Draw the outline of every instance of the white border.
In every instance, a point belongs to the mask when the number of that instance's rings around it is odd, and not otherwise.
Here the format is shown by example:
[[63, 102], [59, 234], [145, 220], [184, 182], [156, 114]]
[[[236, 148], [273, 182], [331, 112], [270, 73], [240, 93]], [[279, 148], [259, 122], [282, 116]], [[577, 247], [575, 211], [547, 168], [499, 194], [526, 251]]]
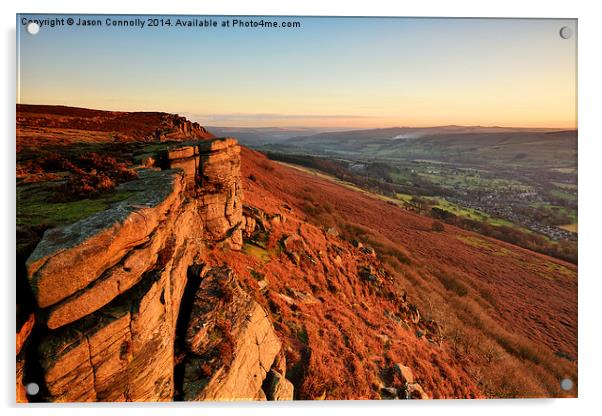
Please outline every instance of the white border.
[[[600, 45], [602, 21], [595, 2], [569, 0], [532, 2], [517, 0], [492, 2], [472, 0], [402, 2], [341, 0], [220, 1], [182, 0], [177, 1], [153, 0], [125, 2], [121, 0], [92, 0], [77, 2], [66, 0], [26, 0], [7, 2], [2, 2], [3, 49], [2, 78], [5, 92], [1, 112], [4, 131], [2, 147], [3, 231], [2, 262], [4, 335], [2, 343], [2, 374], [0, 378], [1, 404], [9, 408], [7, 414], [83, 414], [104, 415], [109, 412], [143, 415], [171, 413], [237, 415], [241, 413], [268, 415], [306, 415], [310, 413], [363, 415], [372, 412], [432, 414], [495, 415], [545, 413], [550, 415], [589, 414], [598, 412], [601, 404], [597, 402], [602, 384], [600, 318], [602, 262], [595, 260], [602, 248], [600, 222], [602, 205], [600, 196], [602, 145], [600, 106]], [[579, 18], [579, 232], [579, 399], [549, 400], [434, 401], [429, 403], [329, 402], [308, 402], [257, 404], [178, 404], [176, 409], [170, 404], [132, 404], [128, 405], [100, 404], [83, 408], [77, 405], [15, 407], [14, 398], [14, 282], [14, 232], [15, 200], [14, 196], [15, 74], [15, 16], [16, 12], [29, 13], [104, 13], [163, 14], [302, 15], [489, 17], [545, 17]]]

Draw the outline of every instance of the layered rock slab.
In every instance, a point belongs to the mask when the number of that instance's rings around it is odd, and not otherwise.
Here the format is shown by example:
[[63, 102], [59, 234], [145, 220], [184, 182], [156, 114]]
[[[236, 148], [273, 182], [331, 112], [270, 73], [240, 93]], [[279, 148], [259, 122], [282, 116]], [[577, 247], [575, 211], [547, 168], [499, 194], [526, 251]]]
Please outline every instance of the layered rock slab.
[[134, 193], [133, 197], [119, 203], [109, 209], [102, 211], [69, 225], [48, 230], [27, 261], [26, 265], [30, 284], [38, 305], [43, 308], [50, 306], [81, 290], [99, 278], [105, 270], [114, 265], [120, 260], [133, 248], [147, 242], [150, 234], [155, 229], [178, 198], [182, 189], [182, 174], [175, 171], [141, 171], [139, 180], [120, 185], [120, 190]]
[[[72, 323], [66, 324], [44, 336], [39, 349], [39, 357], [49, 401], [165, 401], [173, 399], [174, 384], [173, 379], [175, 330], [182, 294], [186, 284], [188, 267], [203, 253], [202, 220], [198, 215], [198, 201], [183, 197], [181, 201], [157, 227], [149, 245], [131, 250], [122, 263], [107, 270], [108, 275], [123, 279], [123, 273], [139, 274], [132, 285], [128, 285], [119, 292], [111, 291], [95, 286], [90, 287], [77, 299], [91, 299], [83, 306], [93, 309], [99, 301], [114, 296], [106, 304]], [[49, 322], [60, 315], [61, 309], [49, 308]], [[65, 307], [62, 311], [69, 310], [69, 303], [60, 303]], [[149, 254], [149, 247], [155, 247], [154, 254]]]
[[175, 322], [180, 300], [177, 296], [172, 296], [173, 279], [186, 277], [180, 276], [181, 264], [189, 262], [185, 256], [178, 258], [173, 256], [165, 267], [147, 272], [139, 284], [98, 311], [70, 325], [65, 326], [45, 337], [39, 348], [39, 357], [43, 369], [44, 381], [50, 400], [59, 402], [82, 401], [167, 401], [173, 398], [173, 345]]
[[186, 175], [188, 186], [196, 189], [196, 197], [200, 202], [199, 214], [204, 220], [205, 239], [210, 242], [226, 242], [232, 249], [238, 249], [242, 247], [243, 196], [242, 183], [240, 175], [240, 147], [234, 138], [222, 138], [206, 141], [202, 141], [168, 151], [163, 157], [169, 167], [181, 169]]

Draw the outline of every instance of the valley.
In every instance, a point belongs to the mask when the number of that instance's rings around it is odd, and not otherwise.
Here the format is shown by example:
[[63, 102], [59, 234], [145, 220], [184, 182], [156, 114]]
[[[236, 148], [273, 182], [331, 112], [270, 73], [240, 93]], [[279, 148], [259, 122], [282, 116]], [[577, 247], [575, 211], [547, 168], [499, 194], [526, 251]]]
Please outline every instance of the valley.
[[463, 223], [467, 227], [492, 236], [491, 226], [497, 227], [503, 239], [575, 262], [577, 233], [577, 189], [576, 132], [490, 128], [462, 128], [454, 125], [453, 134], [449, 133], [450, 127], [423, 129], [418, 134], [417, 129], [389, 129], [327, 133], [295, 138], [255, 148], [268, 152], [272, 159], [313, 167], [360, 186], [400, 200], [409, 208], [445, 220]]

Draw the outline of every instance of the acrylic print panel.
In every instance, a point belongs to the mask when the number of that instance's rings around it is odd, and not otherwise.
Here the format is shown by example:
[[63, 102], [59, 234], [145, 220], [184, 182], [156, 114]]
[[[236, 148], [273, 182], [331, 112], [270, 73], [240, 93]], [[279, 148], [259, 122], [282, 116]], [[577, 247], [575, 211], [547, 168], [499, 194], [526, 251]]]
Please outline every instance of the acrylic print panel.
[[577, 212], [576, 19], [497, 19], [77, 15], [17, 15], [18, 89], [16, 116], [17, 266], [17, 402], [304, 400], [576, 397], [577, 393]]

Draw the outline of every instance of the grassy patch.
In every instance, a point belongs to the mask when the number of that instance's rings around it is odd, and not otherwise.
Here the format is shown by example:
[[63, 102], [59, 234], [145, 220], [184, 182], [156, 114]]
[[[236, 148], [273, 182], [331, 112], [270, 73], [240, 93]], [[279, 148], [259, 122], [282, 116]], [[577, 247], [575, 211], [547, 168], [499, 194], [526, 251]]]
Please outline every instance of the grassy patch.
[[457, 189], [477, 189], [493, 191], [502, 189], [511, 190], [518, 192], [523, 192], [532, 191], [531, 187], [518, 181], [492, 177], [482, 176], [480, 171], [469, 169], [453, 169], [449, 170], [435, 166], [427, 169], [426, 171], [417, 173], [423, 178], [435, 184], [443, 187]]
[[271, 258], [269, 251], [254, 244], [248, 243], [244, 244], [242, 249], [244, 254], [249, 255], [259, 260], [264, 263], [270, 262]]
[[572, 183], [553, 182], [551, 182], [553, 185], [559, 188], [572, 191], [573, 190], [577, 190], [577, 185]]
[[577, 168], [569, 167], [564, 167], [560, 168], [554, 168], [550, 169], [551, 171], [568, 174], [577, 173]]
[[456, 238], [468, 245], [478, 248], [483, 248], [492, 249], [493, 245], [489, 242], [481, 238], [474, 236], [457, 235]]
[[17, 225], [27, 225], [36, 226], [40, 225], [57, 226], [72, 223], [87, 217], [95, 213], [108, 209], [112, 204], [129, 198], [135, 192], [127, 191], [120, 191], [108, 193], [92, 199], [84, 199], [68, 202], [52, 202], [51, 198], [56, 190], [56, 184], [42, 183], [29, 184], [17, 186], [17, 206], [16, 221]]
[[561, 205], [557, 205], [549, 203], [533, 203], [529, 205], [531, 207], [547, 211], [551, 214], [563, 214], [569, 217], [572, 222], [577, 223], [577, 210], [572, 208], [563, 206]]
[[408, 194], [398, 193], [396, 195], [397, 199], [398, 199], [404, 202], [408, 203], [412, 200], [413, 196]]
[[550, 280], [554, 280], [558, 277], [565, 276], [569, 277], [575, 274], [568, 268], [563, 265], [556, 263], [551, 262], [545, 263], [546, 272], [540, 272], [540, 275]]
[[498, 256], [505, 256], [510, 255], [514, 252], [506, 248], [492, 243], [484, 239], [474, 236], [457, 235], [456, 238], [468, 245], [477, 248], [484, 249], [491, 252], [491, 254]]
[[550, 191], [550, 194], [558, 198], [569, 201], [572, 201], [576, 199], [575, 195], [560, 189], [554, 189]]
[[520, 261], [521, 266], [529, 270], [543, 278], [552, 281], [556, 280], [561, 277], [570, 278], [576, 275], [574, 271], [567, 267], [559, 263], [551, 261], [546, 261], [542, 263], [533, 263], [527, 259], [524, 259]]
[[492, 217], [486, 213], [470, 208], [465, 208], [451, 202], [450, 202], [443, 198], [433, 198], [432, 201], [436, 204], [433, 206], [445, 210], [457, 216], [467, 218], [478, 221], [482, 221], [495, 226], [500, 226], [517, 227], [515, 224], [504, 219]]

